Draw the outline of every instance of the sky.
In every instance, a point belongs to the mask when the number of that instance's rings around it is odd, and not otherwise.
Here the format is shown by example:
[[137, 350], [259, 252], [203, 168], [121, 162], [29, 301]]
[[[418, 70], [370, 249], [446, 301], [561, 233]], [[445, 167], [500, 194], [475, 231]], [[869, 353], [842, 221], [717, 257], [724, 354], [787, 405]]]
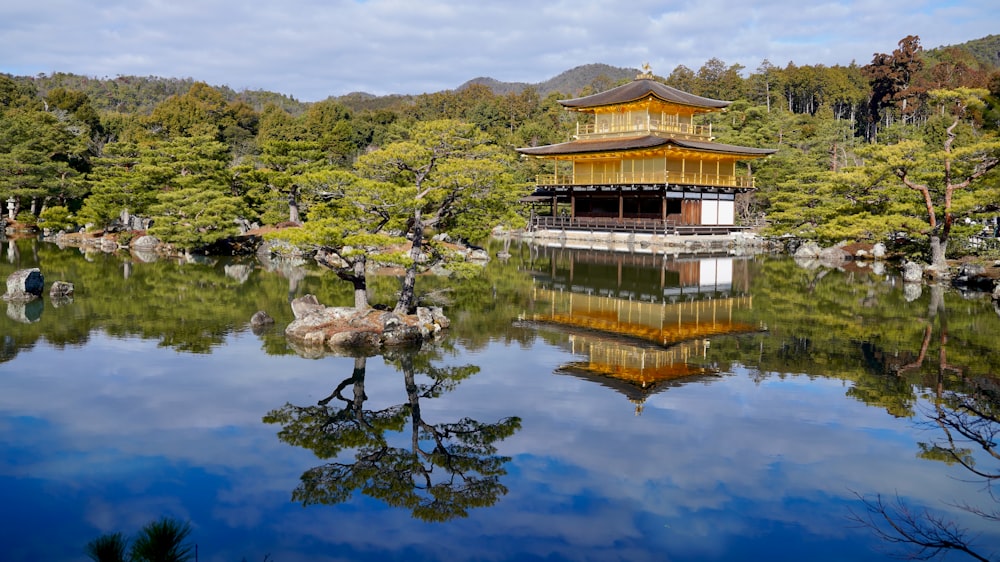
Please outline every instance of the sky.
[[267, 90], [309, 102], [360, 91], [375, 94], [418, 94], [453, 89], [476, 77], [491, 77], [502, 81], [539, 83], [582, 64], [601, 63], [636, 69], [649, 62], [654, 73], [665, 76], [680, 64], [696, 70], [712, 57], [754, 71], [764, 59], [781, 68], [791, 61], [799, 65], [867, 64], [876, 52], [890, 53], [904, 36], [917, 34], [925, 48], [957, 44], [1000, 32], [1000, 13], [993, 0], [869, 0], [814, 2], [798, 0], [687, 0], [549, 0], [266, 0], [7, 0], [0, 3], [0, 72], [19, 76], [65, 72], [100, 78], [128, 75], [189, 78], [239, 90]]

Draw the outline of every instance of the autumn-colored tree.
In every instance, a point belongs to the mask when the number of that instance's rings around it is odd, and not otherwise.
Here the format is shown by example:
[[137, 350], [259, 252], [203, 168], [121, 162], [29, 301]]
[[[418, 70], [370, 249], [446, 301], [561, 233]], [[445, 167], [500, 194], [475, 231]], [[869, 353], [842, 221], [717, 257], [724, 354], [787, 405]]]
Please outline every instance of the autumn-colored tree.
[[899, 41], [897, 49], [891, 54], [876, 53], [871, 63], [861, 69], [868, 79], [872, 90], [869, 102], [869, 120], [866, 136], [869, 142], [875, 142], [883, 115], [883, 110], [887, 108], [896, 108], [901, 119], [905, 124], [918, 108], [915, 102], [918, 95], [923, 91], [917, 87], [911, 87], [911, 83], [923, 66], [921, 55], [923, 49], [918, 36], [907, 36]]

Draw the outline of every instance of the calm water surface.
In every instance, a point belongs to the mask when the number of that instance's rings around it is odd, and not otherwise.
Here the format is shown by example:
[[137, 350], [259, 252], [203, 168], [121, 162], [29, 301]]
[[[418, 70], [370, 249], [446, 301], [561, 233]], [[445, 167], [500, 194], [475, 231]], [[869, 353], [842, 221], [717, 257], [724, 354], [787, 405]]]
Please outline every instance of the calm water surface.
[[[972, 390], [995, 388], [1000, 369], [1000, 318], [988, 299], [929, 287], [904, 289], [893, 273], [862, 268], [833, 272], [781, 258], [723, 256], [703, 259], [514, 247], [510, 261], [494, 260], [478, 278], [460, 282], [422, 278], [418, 290], [446, 290], [453, 326], [445, 340], [419, 353], [358, 358], [301, 354], [288, 347], [281, 332], [291, 319], [288, 298], [312, 292], [328, 305], [351, 303], [350, 287], [313, 267], [243, 262], [153, 263], [22, 240], [0, 242], [0, 276], [25, 267], [40, 267], [47, 281], [72, 281], [78, 290], [72, 301], [8, 307], [0, 320], [0, 492], [5, 500], [0, 530], [1, 560], [85, 560], [84, 544], [106, 532], [134, 533], [145, 523], [165, 515], [191, 522], [200, 561], [392, 560], [882, 560], [895, 550], [850, 517], [865, 510], [858, 498], [880, 494], [968, 527], [984, 552], [1000, 552], [1000, 526], [953, 507], [963, 503], [992, 510], [998, 506], [960, 464], [941, 461], [945, 433], [927, 417]], [[259, 309], [276, 317], [276, 328], [255, 335], [247, 321]], [[375, 280], [372, 301], [389, 302], [396, 280]], [[966, 446], [984, 470], [999, 468], [977, 448]]]

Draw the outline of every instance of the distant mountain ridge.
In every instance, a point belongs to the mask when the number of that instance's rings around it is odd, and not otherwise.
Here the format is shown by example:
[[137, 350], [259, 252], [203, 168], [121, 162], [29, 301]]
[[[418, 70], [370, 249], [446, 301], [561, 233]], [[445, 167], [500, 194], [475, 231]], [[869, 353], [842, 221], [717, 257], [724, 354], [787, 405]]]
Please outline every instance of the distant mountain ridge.
[[[640, 71], [636, 69], [617, 67], [600, 63], [577, 66], [541, 83], [532, 84], [521, 82], [503, 82], [490, 77], [476, 77], [462, 84], [456, 90], [461, 90], [473, 85], [483, 85], [489, 88], [494, 94], [501, 95], [520, 92], [529, 87], [534, 87], [542, 98], [553, 92], [559, 92], [568, 96], [575, 96], [588, 86], [601, 86], [597, 91], [608, 88], [621, 81], [633, 79]], [[935, 47], [926, 49], [928, 55], [933, 56], [950, 47], [957, 48], [968, 53], [987, 68], [1000, 68], [1000, 35], [988, 35], [988, 36], [958, 44]], [[664, 76], [674, 69], [664, 69]]]
[[602, 85], [604, 89], [624, 80], [631, 80], [641, 71], [637, 69], [623, 68], [600, 63], [577, 66], [543, 82], [532, 84], [521, 82], [504, 82], [488, 77], [477, 77], [462, 84], [456, 89], [461, 90], [473, 85], [483, 85], [489, 87], [496, 95], [504, 95], [512, 93], [519, 93], [529, 87], [535, 88], [540, 96], [544, 98], [552, 92], [557, 92], [573, 97], [589, 86]]
[[[191, 78], [167, 78], [152, 76], [124, 76], [97, 78], [63, 72], [56, 72], [49, 75], [41, 74], [34, 76], [11, 76], [17, 80], [32, 84], [43, 97], [54, 88], [85, 92], [91, 100], [95, 108], [107, 111], [149, 113], [158, 104], [169, 97], [187, 92], [195, 81]], [[631, 80], [639, 73], [638, 69], [617, 67], [606, 64], [596, 63], [577, 66], [545, 81], [533, 84], [522, 82], [503, 82], [490, 77], [479, 77], [466, 81], [454, 90], [462, 90], [474, 85], [483, 85], [497, 95], [518, 93], [529, 87], [534, 88], [542, 99], [555, 91], [565, 98], [577, 97], [586, 89], [595, 92], [603, 91], [622, 82]], [[295, 115], [305, 112], [310, 103], [297, 100], [294, 96], [262, 90], [245, 90], [237, 92], [226, 86], [215, 86], [228, 101], [242, 100], [258, 111], [270, 103], [276, 105]], [[926, 49], [925, 54], [934, 58], [948, 49], [959, 49], [980, 63], [988, 70], [1000, 68], [1000, 35], [991, 35], [959, 44]], [[363, 92], [354, 92], [343, 95], [328, 97], [356, 111], [367, 110], [394, 109], [411, 103], [419, 96], [412, 94], [375, 95]], [[660, 69], [664, 77], [673, 69]]]

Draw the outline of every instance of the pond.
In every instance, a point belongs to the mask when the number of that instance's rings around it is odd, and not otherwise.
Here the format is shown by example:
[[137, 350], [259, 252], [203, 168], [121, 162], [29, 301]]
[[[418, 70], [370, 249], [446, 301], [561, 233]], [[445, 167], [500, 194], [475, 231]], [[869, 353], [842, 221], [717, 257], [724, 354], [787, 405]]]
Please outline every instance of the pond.
[[[996, 475], [1000, 465], [955, 428], [995, 418], [1000, 370], [1000, 318], [988, 298], [937, 287], [904, 286], [891, 268], [856, 266], [836, 271], [772, 256], [672, 256], [578, 251], [514, 244], [508, 260], [494, 259], [472, 280], [419, 279], [418, 291], [442, 301], [454, 324], [443, 339], [417, 353], [400, 351], [369, 357], [299, 355], [286, 344], [282, 330], [292, 320], [289, 299], [313, 293], [326, 305], [352, 302], [351, 286], [311, 265], [208, 258], [181, 263], [86, 252], [31, 240], [0, 241], [0, 276], [38, 266], [47, 280], [75, 283], [73, 299], [0, 306], [0, 494], [5, 500], [0, 535], [3, 560], [86, 560], [85, 544], [106, 532], [133, 536], [144, 524], [164, 516], [190, 522], [200, 561], [440, 560], [880, 560], [908, 549], [887, 542], [858, 520], [879, 497], [890, 508], [934, 517], [967, 531], [977, 549], [995, 554], [1000, 544], [1000, 526], [963, 507], [995, 512], [999, 507], [971, 468]], [[372, 302], [390, 302], [398, 281], [381, 277], [371, 282]], [[254, 334], [248, 320], [259, 309], [276, 318], [275, 327]], [[969, 402], [979, 407], [980, 417], [960, 417]]]

